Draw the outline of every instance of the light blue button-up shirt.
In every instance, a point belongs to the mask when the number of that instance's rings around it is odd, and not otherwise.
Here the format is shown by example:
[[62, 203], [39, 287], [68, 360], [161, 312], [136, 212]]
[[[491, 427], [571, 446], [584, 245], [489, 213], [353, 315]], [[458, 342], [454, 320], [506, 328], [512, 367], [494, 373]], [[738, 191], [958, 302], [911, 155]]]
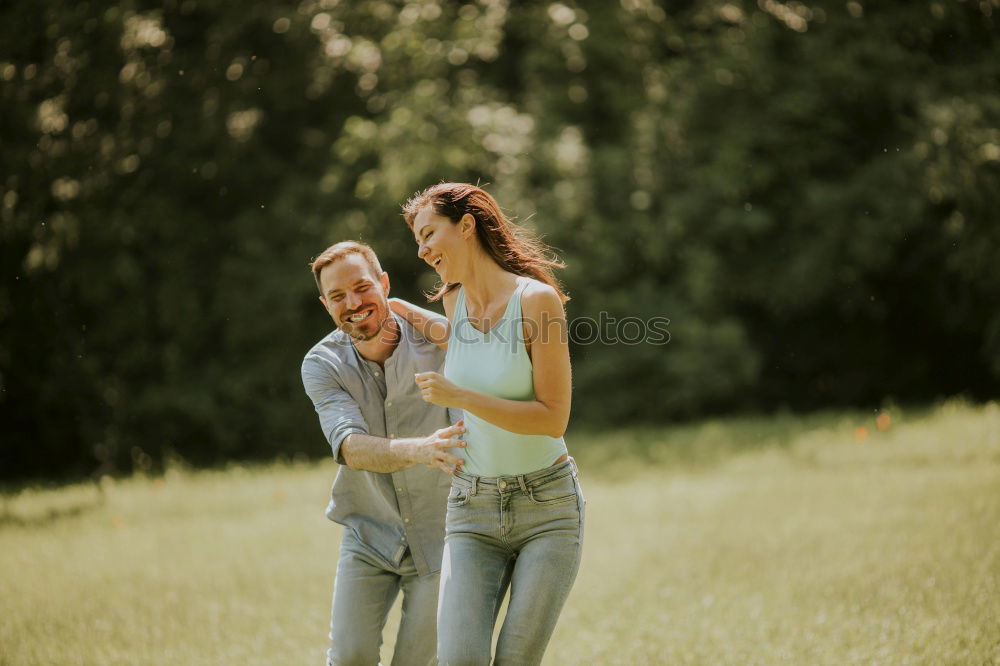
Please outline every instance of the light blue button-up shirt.
[[331, 446], [334, 458], [340, 465], [326, 513], [327, 517], [353, 531], [363, 545], [388, 564], [398, 567], [408, 547], [418, 572], [423, 574], [440, 571], [444, 534], [444, 519], [451, 476], [441, 471], [421, 464], [391, 474], [354, 470], [346, 466], [340, 448], [344, 439], [353, 432], [388, 438], [425, 436], [456, 421], [462, 415], [424, 401], [414, 381], [415, 372], [441, 371], [445, 353], [421, 336], [410, 324], [393, 314], [401, 333], [399, 343], [383, 367], [360, 356], [347, 335], [338, 329], [326, 336], [306, 354], [301, 369], [304, 388], [315, 406], [323, 432]]

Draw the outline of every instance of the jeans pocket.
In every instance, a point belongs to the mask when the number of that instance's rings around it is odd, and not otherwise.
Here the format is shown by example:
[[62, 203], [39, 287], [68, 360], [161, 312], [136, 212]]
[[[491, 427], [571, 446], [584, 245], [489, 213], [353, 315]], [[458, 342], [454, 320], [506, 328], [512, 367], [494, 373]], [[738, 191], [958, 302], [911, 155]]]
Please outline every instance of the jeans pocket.
[[528, 496], [533, 503], [540, 505], [560, 504], [564, 502], [577, 501], [577, 489], [572, 472], [552, 479], [547, 479], [536, 485], [529, 487]]

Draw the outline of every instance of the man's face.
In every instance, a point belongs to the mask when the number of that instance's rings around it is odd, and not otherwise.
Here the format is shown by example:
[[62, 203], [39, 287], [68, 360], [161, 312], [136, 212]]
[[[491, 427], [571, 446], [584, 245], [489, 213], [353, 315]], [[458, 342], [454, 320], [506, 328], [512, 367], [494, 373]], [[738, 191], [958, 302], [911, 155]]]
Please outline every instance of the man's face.
[[376, 337], [382, 330], [390, 314], [387, 298], [389, 287], [388, 274], [377, 276], [362, 255], [352, 253], [324, 267], [319, 275], [323, 294], [321, 300], [337, 326], [356, 341], [367, 341]]

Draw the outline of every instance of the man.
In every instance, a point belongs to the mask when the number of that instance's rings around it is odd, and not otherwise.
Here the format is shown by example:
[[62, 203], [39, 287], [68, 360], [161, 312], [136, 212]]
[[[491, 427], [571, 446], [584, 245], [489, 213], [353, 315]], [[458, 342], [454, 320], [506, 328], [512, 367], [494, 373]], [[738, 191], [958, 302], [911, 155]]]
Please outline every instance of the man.
[[458, 437], [464, 430], [461, 421], [453, 425], [447, 409], [425, 402], [414, 380], [414, 373], [440, 369], [444, 356], [437, 346], [423, 339], [407, 322], [391, 313], [388, 303], [389, 279], [369, 246], [348, 240], [329, 247], [311, 265], [323, 305], [338, 328], [308, 351], [301, 366], [304, 386], [315, 407], [324, 433], [340, 466], [326, 515], [344, 527], [334, 589], [328, 664], [332, 666], [378, 665], [384, 622], [398, 591], [403, 591], [402, 615], [392, 666], [424, 665], [435, 662], [437, 601], [447, 495], [453, 469], [462, 462], [448, 450], [466, 445]]

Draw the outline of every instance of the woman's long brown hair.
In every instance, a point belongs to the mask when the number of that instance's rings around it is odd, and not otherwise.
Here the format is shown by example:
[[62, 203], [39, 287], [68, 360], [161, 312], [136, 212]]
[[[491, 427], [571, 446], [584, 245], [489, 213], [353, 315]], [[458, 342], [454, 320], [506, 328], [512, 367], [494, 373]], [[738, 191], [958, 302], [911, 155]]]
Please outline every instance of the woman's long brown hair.
[[[476, 221], [476, 232], [483, 248], [498, 265], [510, 273], [536, 279], [554, 288], [563, 301], [570, 300], [555, 277], [553, 269], [565, 267], [554, 251], [526, 230], [512, 223], [504, 214], [495, 199], [481, 187], [460, 183], [439, 183], [414, 195], [403, 206], [404, 219], [411, 229], [417, 214], [428, 205], [432, 206], [434, 212], [447, 218], [453, 223], [458, 223], [465, 214], [471, 214]], [[428, 298], [432, 301], [437, 301], [456, 287], [459, 283], [441, 284]]]

